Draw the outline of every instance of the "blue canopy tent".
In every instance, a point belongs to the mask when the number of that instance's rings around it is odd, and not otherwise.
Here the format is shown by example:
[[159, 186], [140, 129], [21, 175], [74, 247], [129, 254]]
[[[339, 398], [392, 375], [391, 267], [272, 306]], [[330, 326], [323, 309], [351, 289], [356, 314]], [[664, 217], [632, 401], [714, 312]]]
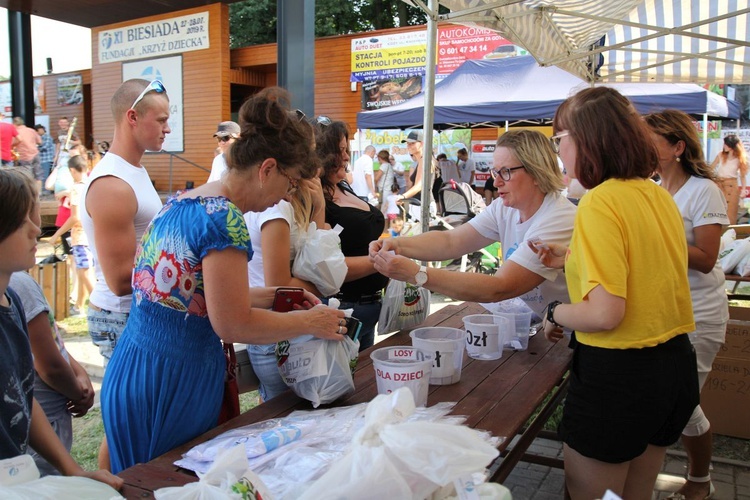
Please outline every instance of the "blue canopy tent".
[[[568, 96], [589, 85], [585, 81], [556, 66], [540, 67], [531, 56], [489, 60], [469, 60], [434, 87], [434, 129], [492, 126], [507, 122], [550, 120], [558, 107]], [[695, 84], [643, 83], [612, 83], [606, 85], [615, 88], [631, 100], [640, 113], [646, 113], [667, 109], [678, 109], [690, 114], [714, 118], [738, 118], [741, 111], [739, 103], [728, 100]], [[422, 128], [424, 117], [424, 93], [396, 106], [357, 113], [357, 128], [383, 129], [388, 128]]]

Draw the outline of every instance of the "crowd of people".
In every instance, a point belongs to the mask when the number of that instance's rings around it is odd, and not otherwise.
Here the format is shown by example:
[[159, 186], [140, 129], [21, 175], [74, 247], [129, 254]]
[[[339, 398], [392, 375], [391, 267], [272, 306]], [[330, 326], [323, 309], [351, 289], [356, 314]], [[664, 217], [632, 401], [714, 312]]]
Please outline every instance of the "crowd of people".
[[[584, 89], [562, 103], [554, 118], [552, 139], [535, 130], [511, 130], [498, 137], [490, 173], [493, 195], [484, 211], [456, 229], [399, 237], [405, 198], [420, 198], [427, 167], [444, 182], [475, 182], [467, 150], [459, 150], [457, 160], [424, 158], [422, 131], [410, 131], [405, 144], [414, 161], [408, 172], [386, 151], [369, 146], [350, 168], [350, 130], [344, 122], [291, 109], [287, 92], [269, 87], [246, 100], [239, 111], [239, 122], [221, 122], [215, 135], [219, 150], [208, 182], [163, 204], [141, 160], [145, 150], [160, 150], [169, 129], [169, 95], [162, 82], [136, 79], [124, 82], [110, 100], [115, 128], [111, 148], [89, 175], [85, 155], [59, 150], [72, 181], [64, 191], [70, 213], [52, 239], [70, 230], [80, 292], [75, 307], [83, 311], [86, 289], [91, 291], [87, 317], [90, 335], [103, 357], [106, 371], [100, 396], [105, 435], [99, 454], [100, 472], [86, 473], [70, 459], [71, 417], [85, 414], [94, 402], [90, 379], [65, 349], [40, 288], [23, 270], [32, 267], [39, 230], [38, 193], [45, 168], [60, 169], [57, 158], [42, 157], [16, 169], [0, 169], [0, 257], [0, 336], [3, 377], [11, 381], [0, 421], [0, 458], [33, 452], [43, 472], [92, 476], [116, 487], [122, 483], [112, 474], [165, 453], [218, 425], [225, 399], [226, 349], [233, 343], [247, 344], [264, 403], [287, 389], [276, 368], [275, 343], [307, 334], [336, 342], [346, 331], [343, 308], [361, 321], [360, 349], [372, 347], [387, 280], [402, 280], [460, 300], [492, 303], [518, 297], [544, 322], [544, 334], [550, 342], [567, 341], [574, 351], [570, 386], [559, 431], [564, 443], [566, 488], [571, 498], [598, 498], [607, 488], [628, 499], [650, 498], [667, 447], [682, 437], [689, 460], [687, 481], [675, 498], [708, 498], [714, 489], [710, 481], [711, 427], [699, 404], [699, 393], [724, 338], [728, 315], [723, 275], [717, 261], [721, 233], [738, 206], [737, 173], [743, 183], [747, 165], [742, 144], [731, 135], [713, 166], [707, 164], [690, 117], [672, 110], [641, 117], [625, 97], [607, 87]], [[337, 294], [340, 310], [326, 306], [328, 299], [313, 282], [294, 276], [292, 263], [302, 250], [300, 237], [314, 222], [316, 229], [338, 228], [347, 274]], [[416, 262], [454, 259], [500, 241], [503, 264], [493, 276], [427, 267]], [[270, 309], [277, 287], [302, 287], [304, 300], [290, 313]], [[583, 190], [573, 203], [564, 194], [567, 181], [575, 181]], [[84, 272], [94, 265], [94, 281]], [[37, 144], [49, 148], [43, 133]]]

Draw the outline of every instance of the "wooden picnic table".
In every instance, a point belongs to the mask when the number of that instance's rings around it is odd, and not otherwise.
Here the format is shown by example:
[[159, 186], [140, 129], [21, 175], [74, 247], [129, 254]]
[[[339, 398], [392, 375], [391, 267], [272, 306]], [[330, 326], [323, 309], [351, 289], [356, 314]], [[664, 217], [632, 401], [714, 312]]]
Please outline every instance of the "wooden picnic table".
[[[520, 460], [531, 461], [535, 458], [525, 454], [527, 449], [565, 394], [567, 387], [567, 371], [573, 353], [564, 340], [555, 344], [548, 342], [541, 333], [530, 339], [528, 350], [517, 352], [505, 350], [500, 360], [482, 361], [465, 357], [460, 382], [450, 385], [429, 387], [428, 406], [441, 402], [457, 402], [451, 414], [467, 416], [465, 424], [470, 427], [484, 430], [506, 438], [499, 446], [501, 455], [490, 468], [492, 481], [502, 483]], [[241, 415], [146, 464], [138, 464], [119, 473], [126, 482], [122, 494], [128, 498], [153, 498], [152, 492], [162, 487], [183, 485], [198, 480], [192, 472], [181, 469], [173, 464], [188, 450], [228, 430], [268, 419], [283, 417], [295, 410], [311, 410], [311, 404], [289, 391]], [[355, 392], [329, 406], [345, 406], [368, 402], [378, 395], [374, 371], [369, 354], [373, 350], [388, 346], [411, 345], [409, 330], [403, 330], [377, 344], [360, 355], [354, 376]], [[443, 326], [463, 328], [463, 316], [487, 312], [475, 302], [447, 306], [429, 316], [421, 326]], [[552, 394], [535, 419], [527, 426], [529, 419], [551, 393]], [[521, 437], [510, 450], [511, 441], [518, 433]], [[539, 463], [558, 466], [546, 460]]]

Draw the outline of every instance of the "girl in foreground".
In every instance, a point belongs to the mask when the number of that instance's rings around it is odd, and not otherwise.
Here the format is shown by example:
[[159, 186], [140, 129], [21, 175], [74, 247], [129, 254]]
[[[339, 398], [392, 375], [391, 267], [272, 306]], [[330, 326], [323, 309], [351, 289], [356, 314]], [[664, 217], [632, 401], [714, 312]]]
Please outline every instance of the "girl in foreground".
[[572, 499], [600, 498], [608, 488], [627, 500], [650, 499], [667, 447], [677, 441], [699, 399], [695, 356], [687, 334], [695, 329], [687, 276], [688, 254], [682, 219], [668, 192], [648, 179], [658, 166], [658, 156], [647, 126], [626, 98], [611, 88], [599, 87], [584, 90], [566, 100], [558, 109], [553, 124], [558, 152], [569, 175], [589, 190], [579, 201], [570, 248], [554, 244], [533, 245], [545, 265], [564, 268], [572, 304], [549, 303], [546, 314], [545, 335], [554, 342], [561, 338], [558, 326], [575, 330], [574, 355], [571, 367], [571, 381], [559, 430], [564, 443], [566, 487]]
[[22, 171], [3, 167], [0, 171], [0, 211], [3, 215], [0, 219], [0, 378], [4, 385], [0, 416], [0, 459], [5, 459], [28, 453], [30, 445], [41, 456], [64, 475], [86, 477], [100, 481], [118, 489], [122, 486], [123, 480], [105, 471], [86, 472], [71, 457], [49, 423], [43, 410], [33, 396], [34, 368], [25, 314], [18, 296], [7, 286], [14, 272], [27, 270], [35, 265], [36, 240], [40, 233], [40, 218], [35, 181]]

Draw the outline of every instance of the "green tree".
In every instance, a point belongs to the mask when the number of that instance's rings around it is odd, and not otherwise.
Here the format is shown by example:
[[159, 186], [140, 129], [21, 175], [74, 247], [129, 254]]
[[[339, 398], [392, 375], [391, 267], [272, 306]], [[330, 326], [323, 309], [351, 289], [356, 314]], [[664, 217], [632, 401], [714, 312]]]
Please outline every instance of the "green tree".
[[[316, 37], [353, 33], [411, 25], [423, 24], [425, 20], [424, 15], [416, 8], [408, 5], [400, 0], [316, 0], [315, 33]], [[276, 41], [276, 0], [248, 0], [230, 4], [230, 48], [236, 48], [254, 44], [271, 43]]]

